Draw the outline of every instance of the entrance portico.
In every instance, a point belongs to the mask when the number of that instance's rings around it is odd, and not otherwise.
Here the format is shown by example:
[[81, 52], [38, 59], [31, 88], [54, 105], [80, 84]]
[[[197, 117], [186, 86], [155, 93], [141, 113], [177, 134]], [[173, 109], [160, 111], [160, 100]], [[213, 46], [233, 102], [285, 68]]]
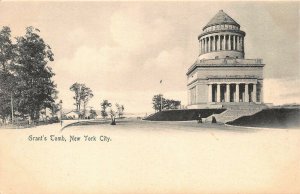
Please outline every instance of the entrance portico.
[[209, 103], [214, 102], [219, 103], [228, 102], [226, 103], [232, 102], [236, 103], [241, 102], [260, 102], [260, 98], [257, 99], [257, 83], [258, 83], [256, 79], [209, 79], [208, 82], [208, 101]]

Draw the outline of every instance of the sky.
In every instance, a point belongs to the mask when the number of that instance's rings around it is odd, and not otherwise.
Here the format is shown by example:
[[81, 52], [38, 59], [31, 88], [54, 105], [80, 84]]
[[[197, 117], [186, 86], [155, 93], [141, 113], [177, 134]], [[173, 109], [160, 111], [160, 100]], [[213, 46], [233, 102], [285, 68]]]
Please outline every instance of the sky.
[[[44, 40], [53, 50], [55, 61], [48, 63], [56, 75], [53, 79], [57, 85], [59, 97], [63, 102], [63, 108], [74, 109], [73, 94], [69, 89], [74, 82], [84, 83], [93, 90], [94, 96], [89, 102], [89, 106], [100, 110], [100, 102], [106, 99], [113, 103], [124, 104], [126, 112], [152, 113], [152, 96], [161, 92], [167, 98], [181, 100], [182, 104], [187, 105], [186, 71], [196, 60], [199, 53], [199, 47], [197, 37], [202, 31], [202, 29], [217, 12], [222, 9], [241, 25], [241, 30], [246, 31], [245, 44], [245, 58], [262, 58], [266, 65], [264, 69], [264, 102], [277, 104], [292, 103], [300, 103], [299, 34], [299, 2], [290, 3], [286, 2], [0, 2], [0, 26], [10, 26], [13, 37], [24, 35], [26, 26], [33, 26], [41, 30], [40, 34]], [[163, 80], [161, 85], [159, 80]]]

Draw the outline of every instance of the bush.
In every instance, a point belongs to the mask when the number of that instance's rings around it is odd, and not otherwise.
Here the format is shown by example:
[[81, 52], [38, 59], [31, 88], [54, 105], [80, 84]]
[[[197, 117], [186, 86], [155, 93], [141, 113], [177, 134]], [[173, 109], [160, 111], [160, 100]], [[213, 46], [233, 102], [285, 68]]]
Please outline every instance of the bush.
[[47, 121], [51, 124], [52, 123], [58, 123], [59, 121], [58, 117], [56, 116], [57, 117], [52, 117]]

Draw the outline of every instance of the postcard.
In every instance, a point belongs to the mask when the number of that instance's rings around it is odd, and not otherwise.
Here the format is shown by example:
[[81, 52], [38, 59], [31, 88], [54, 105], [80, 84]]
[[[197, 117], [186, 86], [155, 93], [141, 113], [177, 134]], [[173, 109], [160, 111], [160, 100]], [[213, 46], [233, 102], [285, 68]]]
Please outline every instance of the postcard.
[[41, 1], [11, 2], [1, 1], [0, 9], [0, 194], [49, 194], [130, 193], [134, 194], [239, 193], [300, 193], [300, 139], [299, 2], [236, 2], [134, 1]]

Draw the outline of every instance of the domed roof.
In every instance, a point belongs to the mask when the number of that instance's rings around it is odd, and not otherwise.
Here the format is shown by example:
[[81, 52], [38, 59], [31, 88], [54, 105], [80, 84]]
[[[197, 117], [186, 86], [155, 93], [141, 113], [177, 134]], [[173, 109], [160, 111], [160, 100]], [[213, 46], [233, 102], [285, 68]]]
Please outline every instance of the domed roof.
[[234, 25], [240, 27], [240, 25], [233, 19], [222, 10], [220, 10], [208, 23], [203, 29], [203, 30], [208, 27], [211, 26], [213, 26], [219, 24], [229, 24]]

